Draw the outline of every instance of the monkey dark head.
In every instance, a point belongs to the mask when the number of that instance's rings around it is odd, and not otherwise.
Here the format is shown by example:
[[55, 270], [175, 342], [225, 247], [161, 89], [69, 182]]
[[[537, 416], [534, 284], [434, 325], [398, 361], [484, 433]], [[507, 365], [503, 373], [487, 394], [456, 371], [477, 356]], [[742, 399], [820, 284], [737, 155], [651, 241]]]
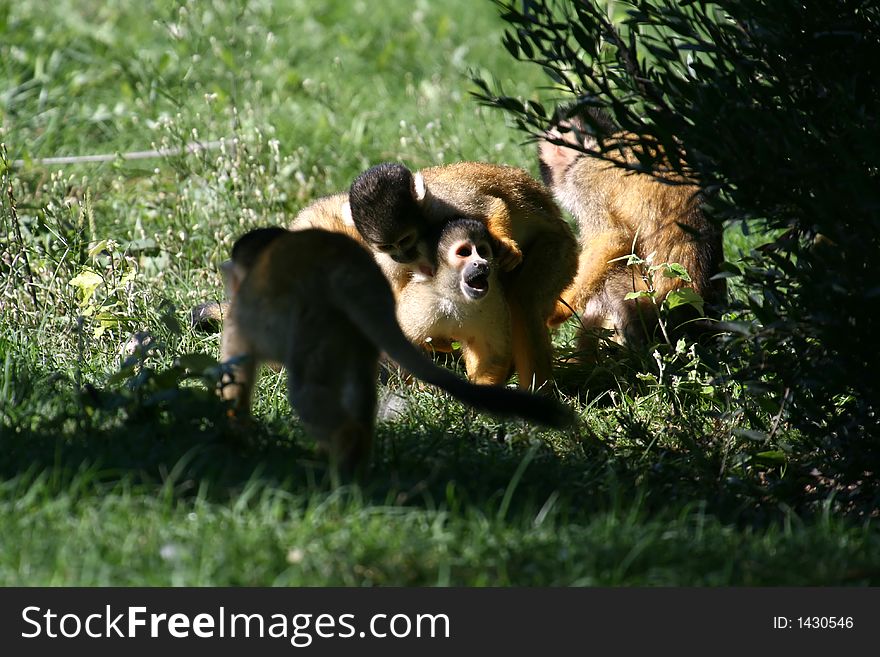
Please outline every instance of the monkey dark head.
[[290, 232], [283, 228], [274, 226], [270, 227], [260, 228], [252, 230], [241, 237], [234, 243], [231, 256], [233, 262], [237, 265], [249, 270], [254, 262], [263, 250], [272, 242], [279, 237]]
[[419, 258], [418, 245], [423, 224], [413, 173], [406, 167], [398, 163], [384, 163], [370, 168], [359, 175], [352, 184], [349, 193], [349, 201], [352, 219], [361, 236], [374, 248], [386, 254], [399, 264], [410, 264]]

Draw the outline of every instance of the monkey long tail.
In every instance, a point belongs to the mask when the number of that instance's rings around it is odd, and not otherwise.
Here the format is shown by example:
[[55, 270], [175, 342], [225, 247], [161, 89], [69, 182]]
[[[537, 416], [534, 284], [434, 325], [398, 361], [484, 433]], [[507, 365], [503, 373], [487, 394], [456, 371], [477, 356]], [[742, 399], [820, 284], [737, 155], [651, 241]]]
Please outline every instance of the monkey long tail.
[[464, 380], [452, 372], [433, 363], [400, 332], [391, 338], [386, 334], [384, 344], [380, 343], [380, 347], [393, 359], [412, 374], [426, 382], [445, 390], [454, 396], [479, 409], [490, 413], [508, 416], [515, 415], [539, 424], [560, 428], [571, 424], [573, 417], [572, 410], [551, 398], [523, 391], [488, 385], [475, 385]]
[[[374, 308], [367, 308], [360, 303], [349, 303], [344, 307], [351, 318], [377, 346], [392, 359], [418, 378], [447, 392], [480, 410], [493, 414], [508, 416], [514, 415], [535, 423], [560, 428], [572, 423], [574, 416], [570, 408], [553, 399], [522, 391], [487, 385], [475, 385], [464, 380], [450, 371], [434, 364], [415, 346], [405, 336], [394, 318], [393, 305], [388, 313], [378, 311]], [[383, 321], [376, 321], [380, 316]]]

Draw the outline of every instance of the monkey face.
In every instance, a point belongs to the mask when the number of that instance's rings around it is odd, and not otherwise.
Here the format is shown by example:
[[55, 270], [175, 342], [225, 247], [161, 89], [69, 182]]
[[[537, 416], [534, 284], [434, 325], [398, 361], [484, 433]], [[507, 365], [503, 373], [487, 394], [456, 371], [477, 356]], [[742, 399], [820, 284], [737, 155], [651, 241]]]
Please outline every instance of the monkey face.
[[396, 240], [388, 242], [376, 242], [372, 245], [379, 251], [386, 254], [393, 260], [399, 264], [409, 264], [419, 259], [418, 236], [416, 229], [409, 229], [400, 235]]
[[492, 256], [491, 249], [487, 243], [468, 240], [462, 240], [452, 245], [449, 252], [449, 258], [459, 275], [459, 287], [466, 298], [473, 301], [478, 301], [488, 294], [490, 287], [490, 280], [491, 268], [489, 260]]
[[423, 280], [432, 278], [436, 271], [436, 264], [429, 254], [428, 245], [415, 229], [410, 229], [400, 239], [394, 242], [388, 242], [372, 243], [372, 247], [409, 271], [414, 279]]

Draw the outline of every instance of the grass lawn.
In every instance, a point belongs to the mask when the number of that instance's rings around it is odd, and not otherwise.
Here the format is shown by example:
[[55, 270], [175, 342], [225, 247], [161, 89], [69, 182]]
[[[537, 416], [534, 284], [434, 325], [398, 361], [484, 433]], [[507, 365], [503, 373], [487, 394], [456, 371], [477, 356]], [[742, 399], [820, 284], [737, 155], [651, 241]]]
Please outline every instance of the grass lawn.
[[[0, 228], [0, 585], [674, 585], [879, 584], [880, 538], [875, 511], [830, 496], [788, 452], [798, 437], [773, 421], [777, 409], [745, 413], [742, 390], [707, 375], [723, 355], [688, 350], [616, 355], [594, 370], [560, 365], [561, 397], [579, 411], [578, 427], [558, 433], [480, 416], [442, 395], [392, 381], [382, 390], [392, 410], [379, 425], [372, 472], [362, 484], [335, 481], [289, 410], [283, 374], [266, 372], [258, 392], [253, 431], [244, 435], [229, 428], [224, 406], [212, 395], [219, 336], [191, 331], [186, 313], [194, 304], [223, 295], [217, 268], [238, 235], [253, 227], [285, 223], [311, 199], [345, 189], [360, 170], [384, 160], [401, 160], [413, 168], [457, 160], [484, 160], [523, 166], [537, 175], [535, 148], [496, 111], [481, 107], [470, 97], [474, 73], [499, 81], [506, 93], [554, 101], [539, 69], [513, 61], [500, 43], [504, 25], [490, 1], [401, 2], [257, 0], [135, 3], [124, 0], [65, 0], [49, 3], [0, 1], [0, 139], [6, 146]], [[167, 148], [160, 157], [43, 165], [41, 158], [128, 153]], [[729, 260], [760, 238], [732, 228], [725, 240]], [[561, 354], [572, 347], [573, 329], [565, 326], [555, 338]], [[207, 150], [180, 152], [191, 141], [209, 145]]]

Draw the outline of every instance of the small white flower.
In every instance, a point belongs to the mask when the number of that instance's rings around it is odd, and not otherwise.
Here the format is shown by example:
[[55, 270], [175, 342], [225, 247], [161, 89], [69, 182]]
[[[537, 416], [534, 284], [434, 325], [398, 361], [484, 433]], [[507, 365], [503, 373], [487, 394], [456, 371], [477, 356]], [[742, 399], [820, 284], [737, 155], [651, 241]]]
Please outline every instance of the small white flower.
[[159, 553], [161, 558], [166, 561], [171, 561], [179, 558], [181, 551], [179, 546], [173, 543], [167, 543], [161, 547]]

